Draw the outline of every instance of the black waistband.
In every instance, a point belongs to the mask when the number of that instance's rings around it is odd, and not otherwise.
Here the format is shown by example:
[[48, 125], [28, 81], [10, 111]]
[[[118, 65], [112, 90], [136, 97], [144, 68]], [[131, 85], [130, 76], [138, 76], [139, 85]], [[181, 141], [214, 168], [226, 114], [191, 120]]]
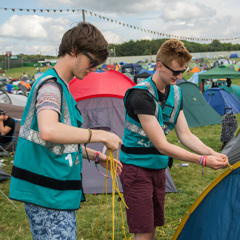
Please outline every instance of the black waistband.
[[151, 147], [152, 148], [140, 147], [127, 147], [123, 145], [121, 145], [121, 150], [126, 153], [131, 154], [140, 154], [138, 155], [145, 154], [149, 154], [164, 155], [162, 154], [155, 148]]
[[24, 180], [26, 181], [40, 186], [49, 188], [57, 190], [82, 190], [82, 181], [80, 180], [66, 180], [66, 181], [55, 179], [37, 174], [30, 171], [13, 166], [12, 171], [12, 176], [19, 179]]

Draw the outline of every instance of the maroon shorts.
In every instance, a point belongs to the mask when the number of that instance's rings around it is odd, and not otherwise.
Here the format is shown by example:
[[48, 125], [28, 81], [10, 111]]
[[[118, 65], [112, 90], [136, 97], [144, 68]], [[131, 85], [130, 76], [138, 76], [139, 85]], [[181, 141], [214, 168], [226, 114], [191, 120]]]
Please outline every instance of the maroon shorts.
[[123, 170], [120, 176], [121, 183], [122, 183], [124, 199], [129, 209], [126, 209], [127, 216], [127, 220], [130, 233], [149, 233], [153, 232], [155, 227], [164, 225], [164, 211], [165, 189], [165, 169], [156, 170], [143, 168], [132, 165], [123, 164]]

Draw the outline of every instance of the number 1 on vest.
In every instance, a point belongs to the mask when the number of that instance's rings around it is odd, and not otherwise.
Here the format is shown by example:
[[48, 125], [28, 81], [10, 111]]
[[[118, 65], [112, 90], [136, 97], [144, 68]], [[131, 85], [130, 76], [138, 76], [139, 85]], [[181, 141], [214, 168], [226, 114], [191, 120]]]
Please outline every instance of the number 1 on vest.
[[73, 164], [72, 160], [72, 158], [71, 154], [68, 154], [66, 158], [65, 156], [65, 160], [68, 160], [69, 161], [69, 165], [71, 168]]

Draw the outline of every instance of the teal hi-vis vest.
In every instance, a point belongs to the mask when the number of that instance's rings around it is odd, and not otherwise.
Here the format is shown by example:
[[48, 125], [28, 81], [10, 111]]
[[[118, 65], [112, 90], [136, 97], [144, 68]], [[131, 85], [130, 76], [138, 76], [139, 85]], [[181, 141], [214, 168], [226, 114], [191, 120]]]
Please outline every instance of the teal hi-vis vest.
[[38, 128], [36, 103], [38, 90], [43, 83], [50, 79], [56, 81], [60, 88], [62, 93], [61, 116], [59, 122], [75, 127], [81, 127], [83, 120], [76, 103], [69, 91], [67, 86], [58, 76], [54, 69], [50, 69], [45, 73], [35, 82], [31, 91], [28, 97], [27, 103], [22, 117], [21, 124], [12, 173], [9, 198], [16, 200], [35, 204], [43, 207], [60, 210], [72, 210], [79, 209], [81, 201], [85, 200], [82, 188], [81, 174], [82, 168], [82, 150], [79, 144], [56, 144], [41, 140]]
[[[152, 143], [144, 131], [140, 123], [136, 121], [127, 114], [127, 111], [125, 111], [126, 117], [124, 128], [123, 144], [121, 147], [120, 158], [123, 163], [130, 164], [141, 167], [145, 168], [154, 169], [164, 169], [168, 166], [169, 157], [160, 153]], [[156, 86], [151, 77], [148, 78], [148, 79], [138, 84], [132, 88], [127, 91], [124, 98], [124, 102], [126, 105], [126, 100], [130, 91], [133, 89], [139, 89], [146, 90], [153, 99], [156, 106], [155, 111], [155, 115], [165, 134], [166, 135], [173, 129], [176, 123], [177, 118], [179, 114], [181, 106], [181, 91], [179, 87], [175, 85], [170, 85], [170, 91], [168, 97], [165, 102], [161, 103], [159, 102], [159, 98]]]

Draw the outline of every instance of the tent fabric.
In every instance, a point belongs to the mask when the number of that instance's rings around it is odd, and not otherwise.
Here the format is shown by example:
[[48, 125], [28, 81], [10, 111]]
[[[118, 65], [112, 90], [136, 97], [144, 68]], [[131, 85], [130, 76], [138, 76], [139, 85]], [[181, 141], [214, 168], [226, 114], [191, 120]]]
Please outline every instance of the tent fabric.
[[130, 64], [126, 64], [122, 65], [121, 72], [124, 73], [130, 73], [131, 75], [135, 75], [139, 73], [142, 69], [143, 70], [142, 66], [140, 64], [136, 63], [132, 64], [134, 63], [128, 63]]
[[[70, 90], [76, 101], [83, 118], [83, 128], [100, 129], [112, 132], [116, 134], [121, 138], [123, 137], [125, 116], [125, 111], [123, 98], [127, 89], [135, 85], [135, 83], [123, 74], [110, 70], [109, 72], [94, 74], [90, 74], [82, 80], [72, 80], [70, 83]], [[82, 179], [83, 187], [85, 193], [102, 193], [105, 179], [97, 170], [93, 161], [89, 162], [85, 159], [83, 163]], [[166, 192], [177, 192], [177, 191], [168, 169], [166, 169]], [[102, 152], [104, 148], [103, 143], [89, 143], [88, 147]], [[107, 179], [107, 192], [112, 192], [112, 183], [111, 179]], [[105, 173], [105, 169], [98, 165], [98, 170]], [[118, 181], [120, 191], [122, 191], [122, 187], [119, 178]], [[115, 158], [117, 158], [117, 153], [115, 152]], [[92, 82], [96, 82], [96, 85]], [[109, 171], [108, 174], [110, 176]]]
[[232, 53], [230, 56], [230, 58], [239, 58], [239, 55], [236, 53]]
[[192, 77], [188, 79], [188, 81], [193, 83], [198, 84], [198, 78], [199, 74], [203, 73], [204, 72], [206, 71], [201, 71], [199, 72], [193, 72], [195, 73], [191, 76]]
[[240, 112], [240, 101], [237, 97], [236, 95], [229, 93], [223, 89], [219, 88], [211, 88], [203, 93], [204, 96], [206, 100], [212, 107], [217, 112], [222, 116], [232, 110], [234, 114], [236, 114]]
[[84, 99], [95, 97], [112, 97], [123, 98], [125, 94], [126, 90], [134, 85], [133, 81], [126, 76], [120, 72], [110, 69], [109, 71], [101, 73], [92, 72], [85, 77], [81, 80], [74, 77], [69, 84], [70, 91], [77, 102]]
[[221, 123], [222, 119], [222, 117], [208, 104], [198, 86], [190, 82], [186, 81], [179, 84], [177, 85], [181, 88], [183, 97], [183, 111], [187, 121], [189, 127], [196, 127]]
[[140, 82], [145, 80], [146, 79], [150, 76], [151, 76], [151, 74], [145, 71], [144, 72], [137, 74], [134, 76], [134, 81], [136, 84], [140, 83]]
[[195, 67], [190, 71], [193, 73], [195, 73], [200, 72], [200, 68], [196, 66], [197, 67]]
[[226, 144], [222, 150], [221, 153], [222, 153], [228, 156], [228, 159], [230, 164], [234, 164], [240, 160], [240, 136], [239, 132], [240, 126], [239, 126], [234, 135]]
[[[224, 81], [217, 81], [218, 83], [222, 83], [218, 85], [218, 87], [223, 89], [230, 93], [231, 93], [235, 94], [240, 100], [240, 86], [233, 84], [232, 83], [230, 87], [228, 87]], [[209, 90], [207, 89], [211, 89], [211, 84], [206, 84], [208, 85], [204, 85], [204, 91]]]
[[0, 181], [5, 179], [10, 178], [10, 175], [5, 172], [1, 167], [0, 170]]
[[199, 74], [199, 80], [198, 85], [201, 86], [201, 82], [207, 79], [214, 79], [225, 78], [236, 79], [240, 79], [240, 72], [238, 72], [230, 68], [223, 65], [221, 65], [207, 71], [203, 73]]
[[211, 183], [190, 208], [184, 216], [173, 237], [172, 240], [213, 240], [217, 239], [226, 240], [238, 240], [240, 235], [240, 194], [239, 190], [240, 186], [240, 161], [226, 170]]

